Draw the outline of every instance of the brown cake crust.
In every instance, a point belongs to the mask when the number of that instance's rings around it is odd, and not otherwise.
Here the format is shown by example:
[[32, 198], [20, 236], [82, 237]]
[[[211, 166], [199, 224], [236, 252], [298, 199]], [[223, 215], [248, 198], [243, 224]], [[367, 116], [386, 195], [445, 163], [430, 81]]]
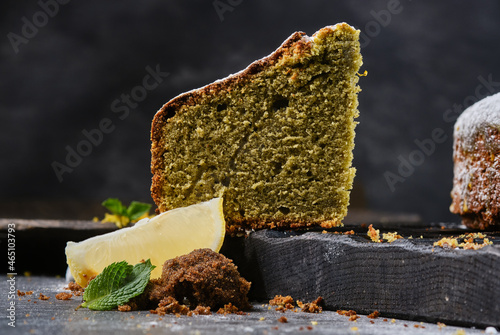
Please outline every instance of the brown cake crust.
[[492, 226], [498, 226], [500, 219], [500, 152], [491, 150], [485, 143], [485, 138], [495, 142], [500, 143], [500, 133], [497, 129], [491, 128], [485, 129], [485, 134], [479, 134], [476, 139], [474, 151], [468, 151], [464, 149], [463, 139], [459, 138], [455, 138], [454, 157], [454, 184], [452, 192], [452, 204], [450, 208], [451, 212], [461, 215], [463, 224], [470, 228], [477, 229], [486, 229]]
[[470, 228], [477, 229], [486, 229], [492, 227], [498, 227], [500, 223], [500, 117], [500, 92], [481, 100], [466, 109], [457, 120], [454, 131], [454, 173], [453, 188], [451, 193], [452, 201], [450, 208], [451, 212], [461, 215], [463, 224]]

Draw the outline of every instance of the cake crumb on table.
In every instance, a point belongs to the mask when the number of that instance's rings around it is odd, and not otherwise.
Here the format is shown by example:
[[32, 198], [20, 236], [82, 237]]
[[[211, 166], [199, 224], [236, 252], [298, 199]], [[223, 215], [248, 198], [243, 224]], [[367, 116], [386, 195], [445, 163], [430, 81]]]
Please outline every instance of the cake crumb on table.
[[50, 298], [50, 297], [45, 295], [41, 293], [39, 294], [39, 298], [37, 299], [42, 300], [49, 300]]
[[286, 317], [284, 316], [282, 316], [277, 320], [282, 323], [287, 323], [288, 321]]
[[61, 292], [57, 294], [55, 295], [57, 296], [55, 296], [57, 300], [69, 300], [71, 299], [73, 295], [71, 293], [65, 292]]
[[379, 317], [380, 316], [380, 312], [376, 310], [375, 311], [368, 315], [367, 317], [373, 319], [375, 319]]

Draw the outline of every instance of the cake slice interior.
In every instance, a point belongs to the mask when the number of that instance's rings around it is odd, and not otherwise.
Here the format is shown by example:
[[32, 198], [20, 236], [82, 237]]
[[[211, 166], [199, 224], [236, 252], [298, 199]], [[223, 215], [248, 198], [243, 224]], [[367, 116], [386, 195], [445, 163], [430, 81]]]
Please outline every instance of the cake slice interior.
[[292, 228], [320, 225], [327, 228], [340, 225], [347, 212], [350, 191], [355, 173], [352, 163], [359, 91], [357, 74], [362, 63], [358, 38], [359, 32], [346, 23], [323, 28], [310, 37], [300, 32], [294, 33], [271, 55], [255, 62], [242, 71], [199, 89], [182, 94], [165, 104], [154, 117], [152, 128], [152, 196], [161, 212], [174, 208], [189, 205], [220, 196], [224, 197], [224, 211], [228, 232], [277, 227]]

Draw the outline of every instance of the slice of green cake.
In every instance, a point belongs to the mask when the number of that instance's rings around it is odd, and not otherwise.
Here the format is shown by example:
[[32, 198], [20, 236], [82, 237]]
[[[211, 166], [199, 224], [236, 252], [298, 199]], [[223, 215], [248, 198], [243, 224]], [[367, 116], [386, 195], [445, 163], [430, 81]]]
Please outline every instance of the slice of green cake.
[[360, 52], [359, 31], [344, 23], [323, 28], [310, 37], [301, 32], [294, 33], [272, 54], [251, 64], [240, 72], [196, 90], [178, 96], [167, 103], [156, 113], [152, 125], [152, 196], [160, 211], [193, 204], [220, 196], [224, 197], [224, 212], [229, 233], [252, 229], [281, 227], [294, 228], [319, 225], [326, 228], [341, 225], [347, 210], [355, 169], [351, 167], [358, 102], [358, 72], [362, 62]]

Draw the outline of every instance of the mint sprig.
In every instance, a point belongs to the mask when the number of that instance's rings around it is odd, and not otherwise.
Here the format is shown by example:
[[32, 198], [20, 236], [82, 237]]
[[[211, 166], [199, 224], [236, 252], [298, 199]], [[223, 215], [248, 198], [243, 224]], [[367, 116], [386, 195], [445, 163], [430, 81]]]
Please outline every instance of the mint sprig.
[[102, 205], [108, 209], [111, 213], [116, 215], [121, 216], [128, 218], [129, 222], [133, 222], [137, 220], [142, 216], [150, 211], [152, 205], [136, 201], [131, 202], [127, 208], [120, 200], [116, 198], [109, 198], [102, 202]]
[[113, 263], [105, 268], [102, 272], [91, 281], [84, 292], [83, 298], [84, 302], [81, 306], [94, 310], [110, 310], [118, 306], [126, 303], [132, 298], [142, 293], [149, 281], [151, 272], [155, 267], [149, 260], [132, 266], [125, 261]]

